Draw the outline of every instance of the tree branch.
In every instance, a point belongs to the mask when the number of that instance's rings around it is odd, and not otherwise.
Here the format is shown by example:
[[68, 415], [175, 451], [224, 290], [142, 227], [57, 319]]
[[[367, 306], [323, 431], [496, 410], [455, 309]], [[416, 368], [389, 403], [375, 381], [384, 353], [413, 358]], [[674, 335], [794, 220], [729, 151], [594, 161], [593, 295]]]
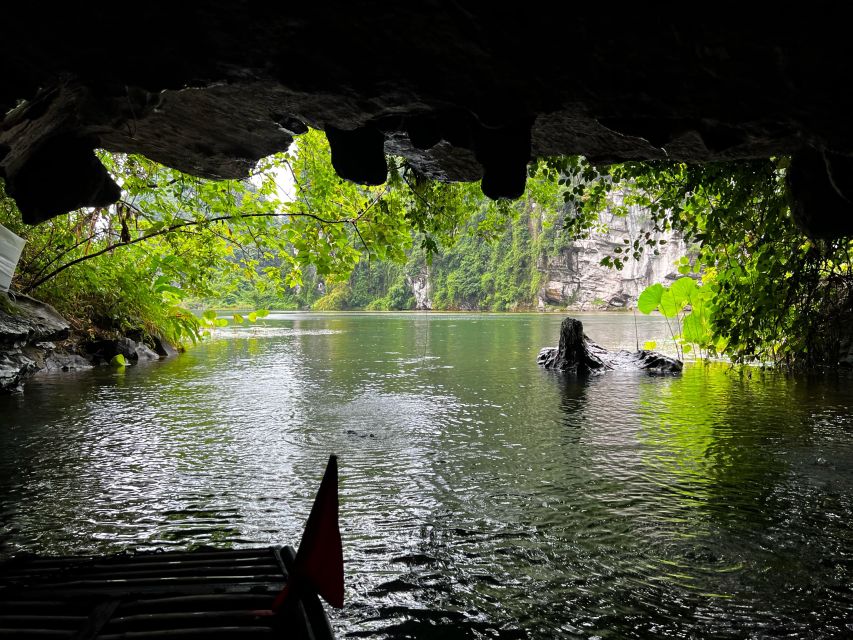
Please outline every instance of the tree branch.
[[[189, 227], [237, 219], [269, 217], [308, 217], [324, 224], [352, 224], [363, 216], [376, 201], [374, 201], [354, 219], [329, 220], [313, 214], [304, 212], [295, 212], [280, 213], [272, 212], [226, 215], [190, 221], [183, 221], [149, 234], [137, 237], [127, 242], [119, 242], [113, 243], [97, 251], [87, 254], [63, 264], [26, 287], [23, 293], [29, 293], [68, 268], [99, 256], [121, 247], [128, 246]], [[135, 206], [125, 203], [140, 213], [144, 213]]]

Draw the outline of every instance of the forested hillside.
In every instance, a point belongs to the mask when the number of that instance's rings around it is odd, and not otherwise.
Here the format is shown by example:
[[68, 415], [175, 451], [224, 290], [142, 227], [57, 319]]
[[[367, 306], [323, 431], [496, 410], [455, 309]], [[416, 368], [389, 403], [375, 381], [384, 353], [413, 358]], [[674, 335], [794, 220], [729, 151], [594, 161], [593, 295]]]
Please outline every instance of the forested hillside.
[[[452, 244], [442, 249], [430, 261], [417, 240], [408, 252], [405, 264], [374, 260], [362, 260], [347, 281], [328, 284], [314, 277], [301, 289], [279, 300], [267, 300], [267, 304], [323, 310], [359, 309], [374, 310], [409, 310], [413, 309], [510, 311], [514, 310], [613, 309], [633, 307], [645, 286], [678, 278], [677, 264], [689, 251], [680, 234], [671, 231], [656, 232], [647, 211], [637, 206], [628, 207], [618, 215], [608, 209], [600, 213], [597, 220], [597, 232], [588, 238], [573, 240], [563, 227], [564, 217], [571, 207], [567, 203], [553, 214], [529, 199], [513, 208], [504, 223], [487, 234], [477, 233], [489, 222], [483, 209], [469, 221]], [[620, 271], [600, 262], [640, 238], [645, 239], [647, 232], [658, 242], [658, 248], [626, 262]]]

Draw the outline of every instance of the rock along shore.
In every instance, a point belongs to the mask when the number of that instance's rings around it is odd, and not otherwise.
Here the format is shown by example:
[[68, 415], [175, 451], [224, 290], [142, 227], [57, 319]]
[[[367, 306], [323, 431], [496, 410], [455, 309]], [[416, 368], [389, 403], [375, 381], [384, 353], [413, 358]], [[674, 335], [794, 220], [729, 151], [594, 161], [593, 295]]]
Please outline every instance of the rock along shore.
[[98, 341], [81, 340], [73, 335], [70, 324], [50, 305], [22, 294], [0, 293], [0, 392], [21, 392], [26, 381], [41, 372], [70, 371], [86, 369], [109, 362], [114, 355], [122, 354], [128, 362], [152, 360], [176, 354], [178, 350], [164, 341], [154, 340], [154, 350], [140, 341], [125, 337]]

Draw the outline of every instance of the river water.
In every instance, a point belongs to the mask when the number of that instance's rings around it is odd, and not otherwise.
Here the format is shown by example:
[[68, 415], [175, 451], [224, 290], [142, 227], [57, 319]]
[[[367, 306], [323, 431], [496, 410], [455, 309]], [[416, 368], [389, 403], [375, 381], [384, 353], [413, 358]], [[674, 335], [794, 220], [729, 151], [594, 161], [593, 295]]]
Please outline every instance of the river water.
[[[330, 615], [341, 637], [495, 638], [853, 638], [853, 378], [802, 379], [730, 369], [725, 365], [689, 365], [681, 376], [612, 373], [581, 382], [536, 367], [538, 348], [556, 343], [561, 318], [553, 315], [355, 314], [279, 314], [254, 327], [229, 329], [180, 357], [150, 365], [40, 377], [21, 396], [0, 396], [0, 556], [29, 552], [63, 554], [147, 549], [297, 543], [329, 452], [339, 454], [347, 607]], [[621, 314], [581, 315], [589, 336], [611, 349], [666, 336], [661, 320]]]

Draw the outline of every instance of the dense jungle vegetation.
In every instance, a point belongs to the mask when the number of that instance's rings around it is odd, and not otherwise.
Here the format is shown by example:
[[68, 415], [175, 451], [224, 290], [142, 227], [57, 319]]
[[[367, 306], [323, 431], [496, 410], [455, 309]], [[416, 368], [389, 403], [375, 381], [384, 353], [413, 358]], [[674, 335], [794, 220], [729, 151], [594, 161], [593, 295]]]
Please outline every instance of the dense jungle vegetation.
[[[423, 179], [401, 160], [391, 158], [387, 184], [369, 188], [340, 180], [332, 168], [324, 135], [314, 130], [300, 137], [292, 150], [261, 160], [248, 180], [214, 182], [185, 175], [138, 156], [101, 153], [101, 159], [123, 189], [122, 201], [108, 208], [80, 210], [31, 228], [22, 224], [13, 201], [0, 191], [0, 223], [28, 240], [12, 288], [50, 302], [84, 335], [142, 330], [176, 342], [193, 342], [220, 320], [190, 312], [189, 306], [387, 310], [414, 308], [413, 278], [429, 268], [435, 308], [529, 309], [539, 285], [537, 260], [599, 230], [599, 213], [635, 204], [647, 208], [657, 230], [677, 229], [699, 246], [699, 259], [681, 262], [678, 270], [693, 279], [678, 286], [649, 288], [639, 303], [642, 311], [658, 310], [672, 319], [682, 344], [702, 354], [726, 354], [735, 361], [762, 361], [807, 368], [833, 363], [852, 319], [851, 241], [813, 241], [802, 234], [791, 219], [785, 187], [786, 158], [723, 164], [631, 163], [595, 168], [581, 158], [558, 158], [531, 164], [526, 194], [515, 203], [484, 199], [477, 184], [440, 184]], [[649, 235], [616, 248], [603, 262], [616, 270], [657, 246]]]

